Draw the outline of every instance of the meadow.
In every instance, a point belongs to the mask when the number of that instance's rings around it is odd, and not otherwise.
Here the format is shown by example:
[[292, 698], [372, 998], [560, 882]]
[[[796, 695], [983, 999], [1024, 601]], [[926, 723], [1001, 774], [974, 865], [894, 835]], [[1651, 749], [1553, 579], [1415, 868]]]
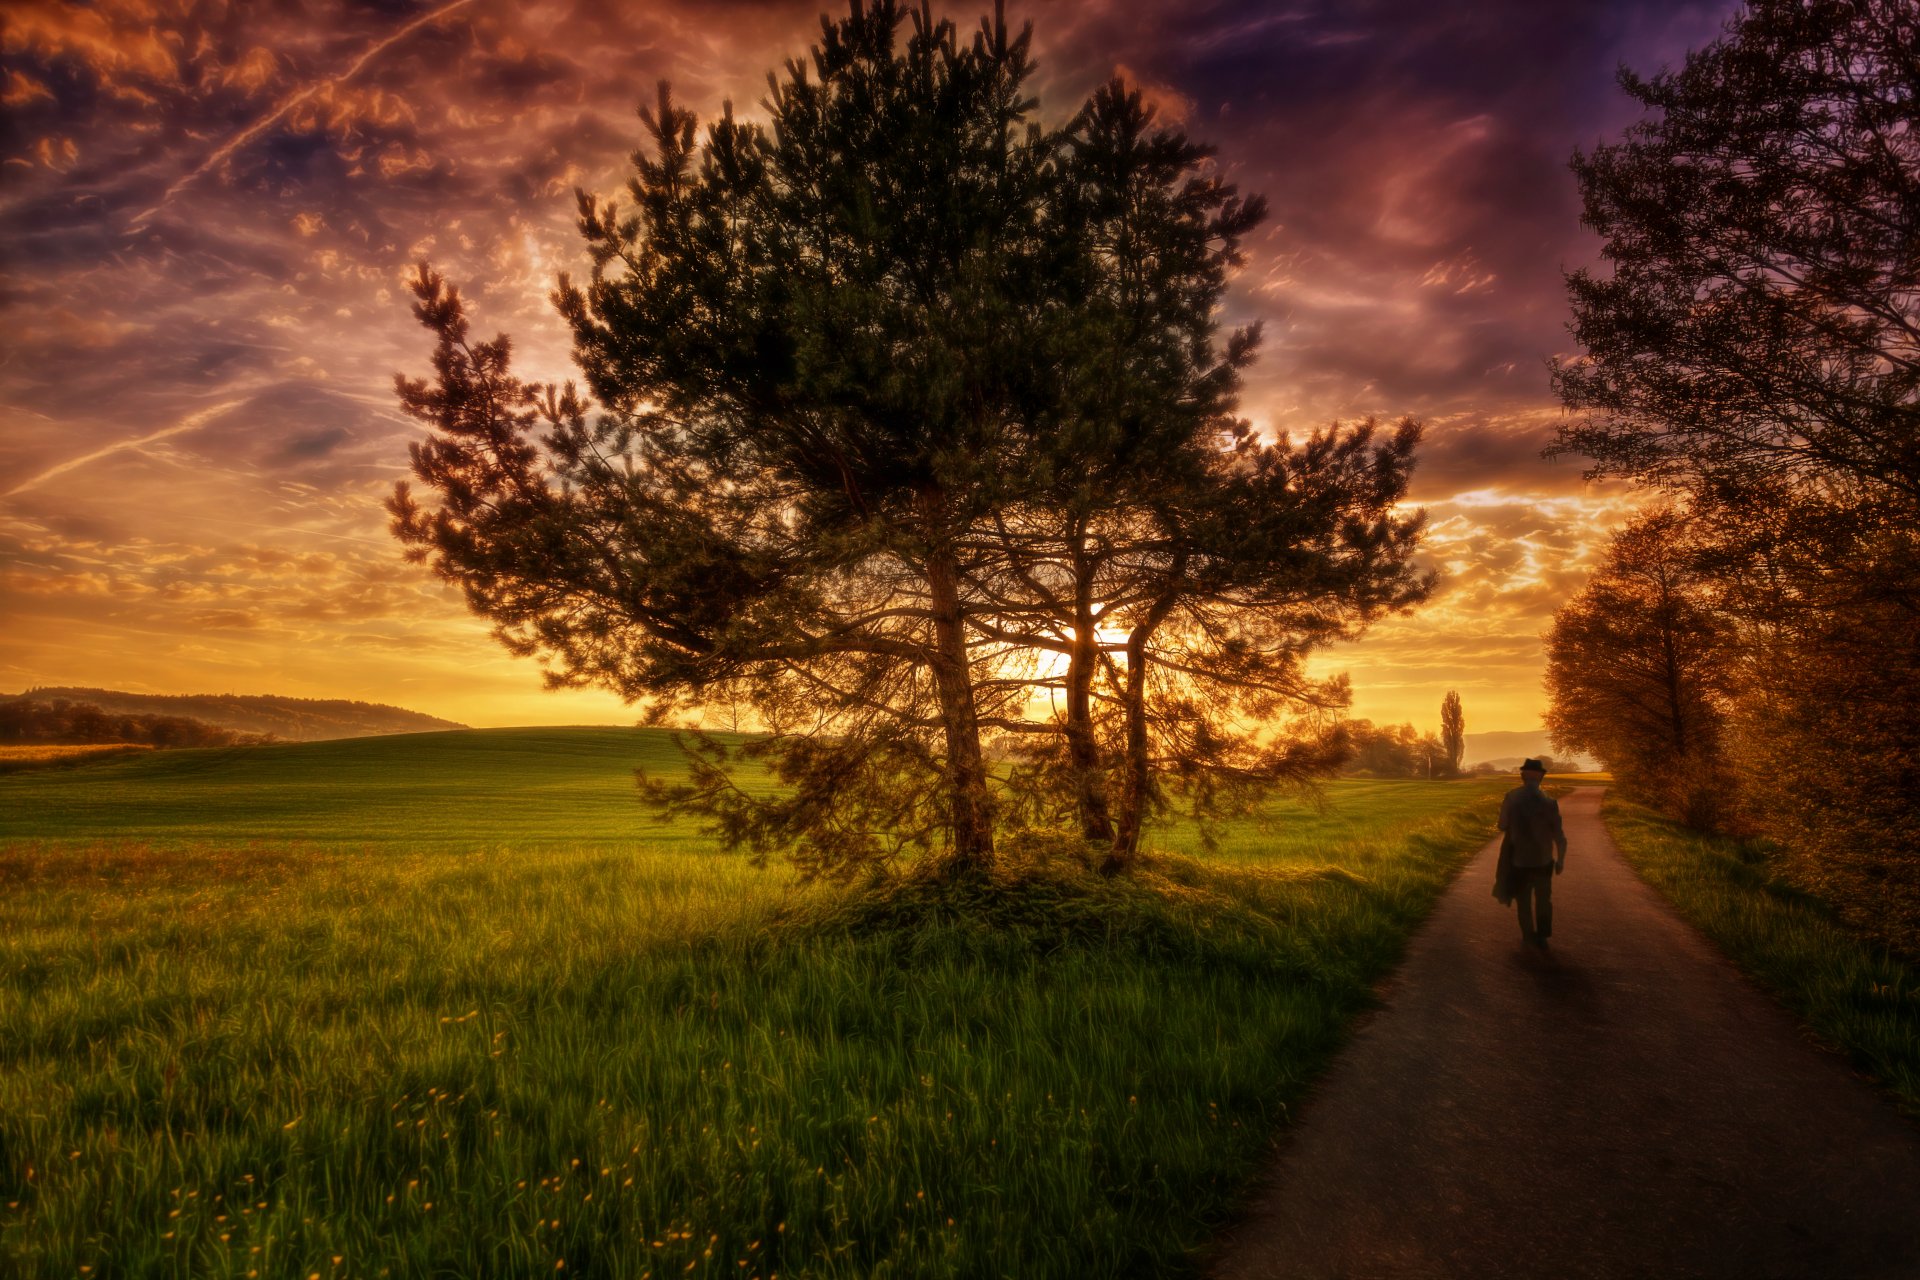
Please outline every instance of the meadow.
[[861, 890], [810, 887], [720, 852], [691, 825], [653, 823], [635, 802], [630, 769], [674, 767], [664, 736], [625, 728], [482, 731], [141, 755], [0, 780], [0, 1270], [27, 1276], [1117, 1276], [1189, 1274], [1270, 1148], [1270, 1142], [1458, 865], [1489, 836], [1503, 780], [1332, 783], [1321, 806], [1288, 801], [1232, 826], [1210, 854], [1180, 825], [1155, 833], [1159, 852], [1137, 878], [1105, 881], [1070, 866], [1013, 866], [989, 888]]

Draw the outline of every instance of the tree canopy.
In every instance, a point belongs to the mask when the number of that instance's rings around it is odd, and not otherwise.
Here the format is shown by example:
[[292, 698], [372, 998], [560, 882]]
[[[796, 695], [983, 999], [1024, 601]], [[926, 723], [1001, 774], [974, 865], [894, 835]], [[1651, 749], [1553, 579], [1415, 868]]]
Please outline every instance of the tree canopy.
[[[652, 786], [657, 803], [705, 813], [730, 843], [832, 873], [930, 851], [956, 871], [988, 866], [1004, 816], [1071, 821], [1121, 867], [1169, 780], [1207, 809], [1229, 793], [1324, 774], [1334, 761], [1324, 736], [1273, 734], [1277, 714], [1340, 705], [1345, 688], [1304, 678], [1303, 654], [1425, 594], [1428, 581], [1410, 567], [1421, 518], [1400, 511], [1419, 428], [1332, 427], [1303, 442], [1260, 441], [1234, 409], [1258, 332], [1218, 333], [1218, 312], [1244, 235], [1264, 212], [1217, 176], [1207, 149], [1158, 124], [1135, 90], [1111, 82], [1062, 128], [1044, 127], [1029, 96], [1031, 28], [1013, 35], [997, 12], [966, 39], [951, 22], [883, 0], [824, 23], [818, 45], [771, 78], [764, 123], [736, 119], [730, 106], [705, 129], [660, 86], [624, 202], [579, 195], [591, 274], [555, 289], [586, 388], [521, 381], [506, 338], [474, 342], [459, 294], [423, 265], [416, 312], [437, 339], [432, 381], [399, 380], [402, 406], [432, 429], [412, 453], [426, 501], [404, 484], [392, 500], [396, 535], [456, 584], [512, 651], [542, 657], [552, 683], [605, 685], [664, 719], [697, 707], [735, 707], [766, 732], [738, 750], [696, 738], [690, 783]], [[772, 770], [774, 791], [741, 784], [741, 755]], [[1003, 737], [1018, 763], [996, 782], [989, 750]]]
[[1605, 761], [1623, 786], [1705, 826], [1727, 805], [1723, 755], [1727, 692], [1733, 678], [1730, 634], [1714, 606], [1714, 587], [1698, 561], [1699, 545], [1683, 515], [1666, 507], [1642, 514], [1612, 537], [1604, 561], [1583, 590], [1557, 612], [1547, 638], [1547, 727], [1557, 749], [1589, 753]]
[[[1752, 0], [1678, 70], [1622, 81], [1649, 112], [1621, 141], [1573, 158], [1589, 225], [1603, 236], [1605, 269], [1571, 274], [1572, 330], [1584, 353], [1555, 367], [1555, 384], [1571, 412], [1557, 448], [1591, 457], [1597, 471], [1654, 486], [1683, 505], [1663, 526], [1687, 544], [1684, 637], [1706, 641], [1699, 688], [1719, 688], [1727, 759], [1739, 772], [1746, 821], [1787, 842], [1798, 877], [1870, 929], [1920, 955], [1920, 714], [1910, 693], [1920, 675], [1920, 71], [1920, 11], [1902, 0]], [[1586, 676], [1564, 663], [1555, 695], [1575, 741], [1595, 732], [1576, 708], [1612, 687], [1639, 656], [1654, 618], [1620, 619], [1604, 586], [1564, 619], [1567, 651], [1596, 654]], [[1635, 752], [1623, 742], [1595, 748], [1616, 769]]]
[[1346, 753], [1342, 768], [1345, 772], [1380, 778], [1428, 778], [1433, 775], [1436, 761], [1444, 759], [1445, 746], [1433, 734], [1423, 734], [1410, 723], [1398, 725], [1376, 725], [1365, 718], [1345, 721], [1340, 734]]
[[1651, 113], [1620, 141], [1574, 158], [1587, 223], [1603, 237], [1608, 274], [1572, 273], [1573, 332], [1585, 354], [1556, 367], [1558, 390], [1579, 416], [1562, 435], [1562, 447], [1592, 457], [1600, 470], [1687, 490], [1708, 501], [1735, 503], [1787, 491], [1851, 505], [1890, 502], [1910, 511], [1920, 502], [1920, 134], [1913, 126], [1920, 89], [1920, 13], [1902, 0], [1754, 0], [1731, 24], [1725, 37], [1688, 56], [1682, 69], [1646, 78], [1623, 72], [1622, 85]]

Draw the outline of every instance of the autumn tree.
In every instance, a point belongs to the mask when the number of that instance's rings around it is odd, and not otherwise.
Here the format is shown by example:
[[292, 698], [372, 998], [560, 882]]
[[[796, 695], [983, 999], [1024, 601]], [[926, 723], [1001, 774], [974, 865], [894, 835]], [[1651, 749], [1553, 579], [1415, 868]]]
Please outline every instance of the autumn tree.
[[1449, 690], [1443, 699], [1441, 707], [1441, 731], [1440, 738], [1445, 755], [1447, 776], [1456, 776], [1461, 773], [1464, 761], [1465, 741], [1465, 724], [1463, 708], [1457, 691]]
[[1729, 578], [1759, 589], [1731, 592], [1727, 605], [1763, 625], [1789, 611], [1842, 615], [1858, 598], [1884, 599], [1904, 611], [1920, 609], [1920, 124], [1920, 14], [1901, 0], [1756, 0], [1732, 18], [1722, 38], [1687, 56], [1683, 68], [1646, 78], [1623, 72], [1622, 84], [1650, 113], [1618, 142], [1574, 157], [1587, 223], [1602, 236], [1606, 270], [1571, 274], [1572, 330], [1584, 353], [1555, 367], [1555, 384], [1571, 413], [1556, 449], [1588, 456], [1597, 474], [1622, 476], [1685, 496], [1720, 541]]
[[1701, 570], [1686, 517], [1668, 507], [1643, 514], [1612, 536], [1604, 561], [1585, 588], [1556, 613], [1547, 638], [1548, 731], [1556, 748], [1597, 756], [1630, 793], [1697, 825], [1710, 825], [1723, 810], [1727, 781], [1723, 764], [1727, 691], [1731, 678], [1728, 630], [1713, 608], [1714, 584]]
[[1556, 368], [1557, 386], [1576, 417], [1562, 434], [1561, 448], [1590, 456], [1602, 471], [1691, 491], [1707, 501], [1736, 505], [1786, 489], [1841, 505], [1912, 507], [1920, 497], [1920, 233], [1920, 136], [1914, 67], [1920, 56], [1920, 16], [1904, 0], [1756, 0], [1733, 20], [1723, 38], [1687, 57], [1684, 68], [1647, 79], [1623, 72], [1622, 83], [1651, 113], [1621, 141], [1574, 158], [1587, 223], [1602, 236], [1609, 273], [1572, 273], [1573, 331], [1585, 354]]
[[[1910, 673], [1920, 668], [1920, 78], [1920, 14], [1900, 0], [1755, 0], [1678, 70], [1622, 82], [1650, 113], [1619, 142], [1574, 158], [1587, 223], [1602, 235], [1605, 270], [1572, 274], [1573, 331], [1584, 353], [1555, 369], [1556, 386], [1572, 412], [1559, 447], [1592, 457], [1597, 473], [1630, 478], [1685, 497], [1697, 532], [1711, 542], [1721, 611], [1735, 626], [1745, 680], [1732, 736], [1756, 811], [1813, 866], [1857, 868], [1857, 901], [1904, 901], [1907, 945], [1920, 953], [1920, 817], [1908, 798], [1920, 794], [1920, 715], [1910, 695]], [[1862, 831], [1838, 818], [1869, 797], [1878, 816]]]

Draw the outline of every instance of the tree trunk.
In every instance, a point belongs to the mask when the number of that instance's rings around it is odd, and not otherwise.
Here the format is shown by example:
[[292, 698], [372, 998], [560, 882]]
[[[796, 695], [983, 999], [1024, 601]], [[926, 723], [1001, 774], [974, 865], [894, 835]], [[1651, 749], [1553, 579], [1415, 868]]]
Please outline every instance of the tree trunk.
[[1102, 869], [1110, 874], [1127, 870], [1136, 858], [1151, 784], [1150, 743], [1145, 705], [1148, 663], [1147, 642], [1173, 606], [1171, 596], [1158, 600], [1128, 635], [1125, 693], [1125, 757], [1118, 819], [1111, 850]]
[[948, 869], [957, 873], [985, 871], [993, 863], [992, 808], [989, 779], [981, 746], [977, 712], [958, 592], [958, 572], [950, 553], [936, 550], [927, 557], [926, 570], [934, 621], [936, 657], [933, 670], [946, 743], [945, 772], [951, 810], [951, 848]]
[[1076, 546], [1073, 636], [1067, 673], [1067, 711], [1066, 738], [1075, 797], [1084, 838], [1110, 845], [1114, 835], [1092, 713], [1092, 689], [1100, 656], [1092, 605], [1092, 575], [1082, 548]]

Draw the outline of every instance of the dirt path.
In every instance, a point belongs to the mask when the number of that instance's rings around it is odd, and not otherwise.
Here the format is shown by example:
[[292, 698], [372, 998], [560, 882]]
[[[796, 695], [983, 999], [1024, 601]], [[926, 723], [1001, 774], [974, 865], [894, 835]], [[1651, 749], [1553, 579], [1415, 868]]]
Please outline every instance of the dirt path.
[[1725, 1277], [1729, 1280], [1920, 1277], [1920, 1132], [1836, 1059], [1809, 1046], [1788, 1016], [1737, 972], [1628, 869], [1601, 825], [1597, 787], [1561, 800], [1572, 852], [1555, 888], [1554, 940], [1547, 956], [1522, 948], [1514, 915], [1489, 896], [1497, 843], [1482, 850], [1415, 939], [1380, 1012], [1363, 1027], [1308, 1102], [1248, 1220], [1223, 1243], [1213, 1273], [1225, 1280], [1288, 1277]]

